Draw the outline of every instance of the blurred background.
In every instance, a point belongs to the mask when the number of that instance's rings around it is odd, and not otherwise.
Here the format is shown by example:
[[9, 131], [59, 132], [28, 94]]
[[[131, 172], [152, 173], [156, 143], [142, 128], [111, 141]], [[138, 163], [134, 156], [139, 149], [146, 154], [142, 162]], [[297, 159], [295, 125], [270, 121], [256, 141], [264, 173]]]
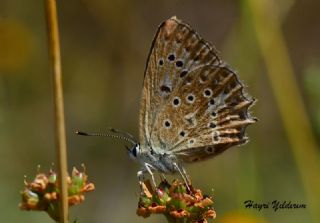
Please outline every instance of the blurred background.
[[[124, 142], [105, 138], [87, 138], [75, 136], [75, 130], [104, 132], [110, 126], [125, 130], [138, 136], [138, 115], [144, 68], [152, 39], [159, 24], [174, 15], [192, 25], [204, 38], [213, 43], [221, 53], [221, 57], [237, 70], [247, 86], [247, 91], [259, 101], [251, 111], [260, 121], [247, 129], [251, 141], [244, 146], [231, 149], [215, 159], [188, 166], [187, 170], [191, 176], [195, 187], [201, 188], [203, 192], [214, 195], [217, 217], [216, 222], [222, 223], [259, 222], [319, 222], [319, 186], [320, 96], [320, 56], [319, 1], [311, 0], [244, 0], [240, 1], [220, 0], [194, 1], [190, 0], [142, 1], [69, 0], [57, 1], [59, 17], [63, 73], [69, 168], [85, 163], [90, 181], [95, 183], [96, 191], [87, 195], [85, 203], [71, 208], [71, 219], [78, 218], [80, 222], [164, 222], [162, 215], [144, 219], [135, 215], [139, 191], [136, 175], [139, 166], [130, 160], [124, 148]], [[52, 222], [45, 213], [20, 211], [18, 207], [25, 174], [30, 181], [37, 172], [37, 165], [41, 164], [41, 170], [46, 172], [55, 161], [53, 123], [52, 81], [48, 71], [47, 43], [43, 1], [1, 0], [0, 5], [0, 208], [1, 222]], [[264, 210], [246, 209], [243, 204], [247, 199], [263, 204], [275, 200], [306, 204], [306, 209], [274, 211], [270, 209]]]

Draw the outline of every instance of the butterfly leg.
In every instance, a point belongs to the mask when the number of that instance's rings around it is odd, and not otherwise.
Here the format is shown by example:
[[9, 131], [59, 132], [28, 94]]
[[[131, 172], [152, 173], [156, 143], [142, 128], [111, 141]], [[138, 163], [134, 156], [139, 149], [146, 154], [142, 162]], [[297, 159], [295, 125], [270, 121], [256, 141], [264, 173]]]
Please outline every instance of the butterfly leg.
[[155, 188], [157, 187], [156, 184], [154, 176], [154, 174], [153, 174], [151, 169], [155, 169], [154, 170], [156, 169], [151, 165], [147, 163], [144, 164], [144, 165], [146, 169], [151, 176], [152, 180], [153, 183]]
[[142, 188], [142, 184], [144, 180], [144, 174], [146, 170], [141, 170], [137, 172], [137, 176], [139, 183], [141, 191], [142, 191], [143, 187]]
[[180, 171], [182, 170], [180, 169], [184, 170], [183, 169], [182, 167], [181, 169], [177, 163], [173, 163], [173, 164], [177, 169], [181, 176], [186, 186], [188, 191], [191, 192], [189, 185], [189, 180], [185, 173], [187, 172], [184, 171]]
[[188, 185], [191, 185], [191, 182], [189, 177], [184, 167], [182, 165], [181, 167], [182, 171], [185, 176], [186, 179], [188, 183]]
[[140, 187], [142, 188], [142, 184], [145, 179], [145, 177], [144, 177], [146, 172], [147, 172], [151, 175], [152, 181], [155, 187], [156, 187], [156, 183], [155, 181], [154, 174], [153, 174], [151, 169], [153, 169], [155, 168], [151, 165], [147, 163], [145, 163], [144, 168], [141, 170], [137, 172], [137, 179], [138, 177]]

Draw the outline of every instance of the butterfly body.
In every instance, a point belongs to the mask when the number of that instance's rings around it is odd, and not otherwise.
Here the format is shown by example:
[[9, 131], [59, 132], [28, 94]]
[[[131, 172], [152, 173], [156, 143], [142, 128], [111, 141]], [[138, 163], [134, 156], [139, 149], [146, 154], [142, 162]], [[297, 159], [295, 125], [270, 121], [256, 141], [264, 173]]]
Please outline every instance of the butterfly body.
[[164, 149], [158, 148], [152, 148], [142, 147], [138, 144], [136, 144], [129, 152], [130, 156], [133, 160], [137, 160], [145, 169], [143, 170], [146, 170], [145, 164], [148, 164], [149, 168], [150, 166], [152, 170], [155, 170], [161, 173], [168, 174], [173, 174], [177, 172], [177, 168], [174, 164], [178, 162], [178, 161], [174, 154], [170, 153], [166, 153]]

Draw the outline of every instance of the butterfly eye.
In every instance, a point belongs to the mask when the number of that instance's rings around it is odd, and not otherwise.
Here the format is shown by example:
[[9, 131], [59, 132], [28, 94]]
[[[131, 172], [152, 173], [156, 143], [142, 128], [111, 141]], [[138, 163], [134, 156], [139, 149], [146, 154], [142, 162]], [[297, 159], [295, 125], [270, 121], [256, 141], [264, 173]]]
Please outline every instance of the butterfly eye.
[[140, 153], [140, 145], [138, 144], [136, 144], [131, 150], [130, 156], [131, 155], [134, 157], [132, 158], [136, 158]]

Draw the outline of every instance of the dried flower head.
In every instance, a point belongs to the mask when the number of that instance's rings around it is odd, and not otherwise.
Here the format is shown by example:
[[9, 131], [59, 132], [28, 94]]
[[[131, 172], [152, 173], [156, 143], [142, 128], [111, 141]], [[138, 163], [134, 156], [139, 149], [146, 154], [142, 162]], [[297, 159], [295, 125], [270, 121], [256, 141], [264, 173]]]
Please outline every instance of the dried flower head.
[[[58, 209], [59, 194], [57, 178], [57, 174], [51, 169], [48, 174], [42, 173], [38, 173], [35, 178], [32, 182], [27, 182], [25, 179], [25, 189], [21, 193], [22, 197], [22, 201], [19, 205], [20, 209], [24, 210], [28, 210], [45, 211], [55, 220], [59, 220], [59, 207]], [[85, 200], [84, 193], [92, 191], [96, 188], [93, 183], [88, 183], [87, 180], [88, 176], [86, 175], [84, 165], [83, 166], [83, 172], [78, 171], [74, 166], [71, 177], [69, 176], [67, 180], [68, 186], [68, 198], [69, 206], [70, 206], [79, 204]]]
[[208, 218], [214, 219], [216, 216], [213, 206], [213, 202], [212, 197], [204, 196], [199, 189], [194, 189], [191, 185], [189, 186], [191, 191], [188, 191], [184, 183], [182, 183], [176, 180], [170, 185], [166, 180], [163, 180], [156, 189], [152, 187], [149, 181], [145, 181], [142, 185], [142, 190], [138, 204], [137, 215], [144, 217], [148, 217], [152, 214], [164, 214], [169, 222], [184, 222], [189, 223], [193, 222], [202, 223], [206, 223]]

